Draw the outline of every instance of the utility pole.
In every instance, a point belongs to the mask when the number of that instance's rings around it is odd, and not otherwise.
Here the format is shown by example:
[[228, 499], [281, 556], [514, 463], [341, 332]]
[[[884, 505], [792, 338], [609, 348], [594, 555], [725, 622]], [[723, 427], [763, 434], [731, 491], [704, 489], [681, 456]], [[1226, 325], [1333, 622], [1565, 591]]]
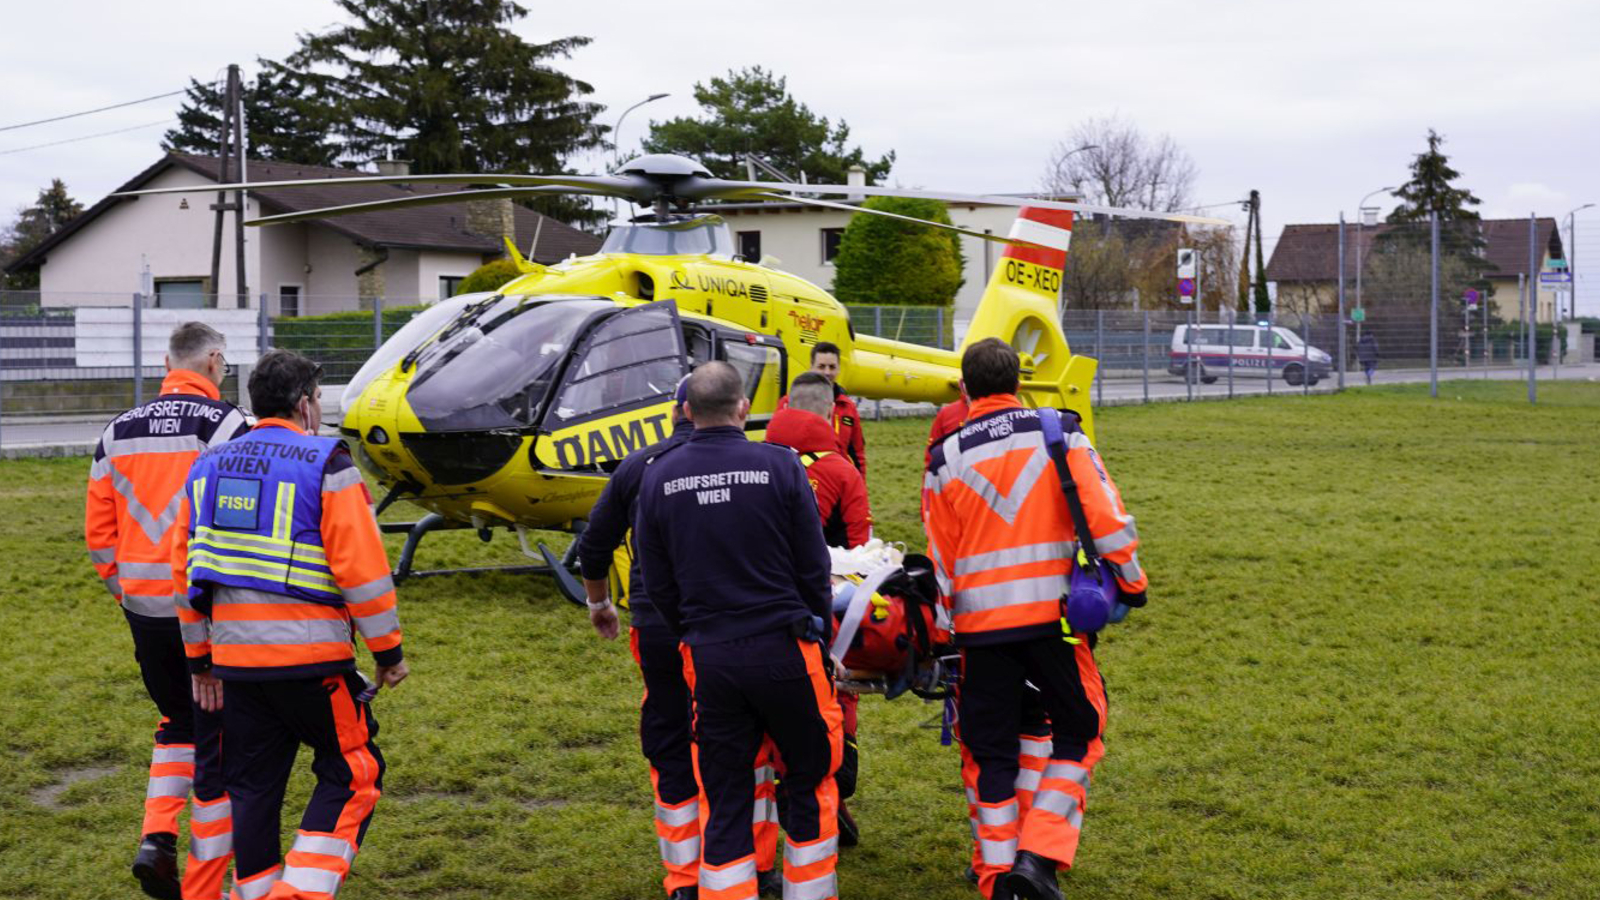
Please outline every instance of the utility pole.
[[[230, 180], [230, 154], [236, 154], [239, 179], [244, 177], [244, 162], [242, 116], [242, 92], [240, 81], [239, 66], [229, 65], [226, 85], [222, 101], [222, 115], [218, 143], [218, 184], [227, 184]], [[237, 306], [244, 309], [249, 305], [245, 277], [245, 260], [243, 227], [244, 193], [235, 190], [233, 203], [228, 202], [227, 192], [219, 190], [216, 201], [210, 208], [216, 212], [212, 258], [210, 286], [215, 306], [220, 297], [220, 266], [225, 215], [229, 211], [235, 212]]]

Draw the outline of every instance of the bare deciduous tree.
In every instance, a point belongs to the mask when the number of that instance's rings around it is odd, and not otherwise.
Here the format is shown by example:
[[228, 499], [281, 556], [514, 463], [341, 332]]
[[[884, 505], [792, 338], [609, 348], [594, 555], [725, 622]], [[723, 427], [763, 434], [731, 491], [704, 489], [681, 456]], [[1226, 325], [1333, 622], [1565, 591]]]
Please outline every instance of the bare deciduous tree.
[[1197, 171], [1192, 159], [1168, 134], [1149, 138], [1132, 123], [1113, 116], [1089, 119], [1077, 125], [1052, 153], [1044, 177], [1044, 190], [1053, 194], [1075, 193], [1087, 203], [1168, 212], [1178, 211], [1191, 205], [1191, 191]]

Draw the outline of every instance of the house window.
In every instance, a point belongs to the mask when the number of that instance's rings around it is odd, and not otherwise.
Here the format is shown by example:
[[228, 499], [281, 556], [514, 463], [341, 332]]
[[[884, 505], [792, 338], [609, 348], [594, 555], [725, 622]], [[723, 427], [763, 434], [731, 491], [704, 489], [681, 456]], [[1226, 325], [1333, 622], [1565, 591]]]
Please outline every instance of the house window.
[[301, 315], [300, 304], [300, 285], [280, 285], [280, 298], [279, 311], [281, 316], [294, 317]]
[[825, 228], [821, 230], [822, 250], [822, 262], [829, 265], [838, 254], [840, 244], [844, 230], [843, 228]]
[[198, 309], [207, 307], [207, 299], [204, 289], [204, 279], [173, 279], [171, 280], [158, 280], [155, 284], [156, 306], [160, 308], [185, 309]]
[[438, 299], [443, 300], [448, 299], [456, 294], [461, 283], [465, 280], [465, 276], [439, 276], [439, 290]]
[[736, 236], [739, 256], [747, 262], [758, 263], [762, 257], [761, 242], [761, 231], [739, 231]]

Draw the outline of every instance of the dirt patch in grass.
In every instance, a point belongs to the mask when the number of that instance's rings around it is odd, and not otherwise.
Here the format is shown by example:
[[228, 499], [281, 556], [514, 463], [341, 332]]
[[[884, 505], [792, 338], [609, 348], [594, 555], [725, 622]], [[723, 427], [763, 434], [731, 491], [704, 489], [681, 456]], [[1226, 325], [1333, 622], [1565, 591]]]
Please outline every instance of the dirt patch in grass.
[[98, 779], [118, 773], [119, 769], [114, 766], [88, 766], [66, 770], [58, 773], [56, 781], [49, 785], [38, 788], [30, 792], [29, 798], [36, 806], [53, 811], [65, 808], [60, 802], [61, 795], [73, 785], [80, 782]]

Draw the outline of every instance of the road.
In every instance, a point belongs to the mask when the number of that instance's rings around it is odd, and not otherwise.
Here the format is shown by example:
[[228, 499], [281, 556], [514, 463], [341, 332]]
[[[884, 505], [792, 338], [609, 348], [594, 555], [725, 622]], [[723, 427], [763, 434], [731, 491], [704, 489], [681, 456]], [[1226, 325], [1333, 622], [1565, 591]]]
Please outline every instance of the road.
[[[0, 454], [4, 456], [75, 455], [91, 452], [109, 417], [97, 416], [15, 417], [0, 420]], [[1096, 388], [1095, 405], [1133, 405], [1148, 401], [1157, 402], [1183, 401], [1190, 398], [1207, 400], [1226, 399], [1230, 391], [1225, 373], [1213, 384], [1186, 385], [1182, 379], [1157, 370], [1151, 370], [1147, 389], [1141, 377], [1116, 374]], [[1501, 368], [1464, 370], [1454, 367], [1439, 369], [1440, 381], [1467, 379], [1517, 381], [1526, 379], [1526, 369]], [[1376, 384], [1426, 383], [1430, 379], [1427, 369], [1378, 370]], [[1232, 396], [1255, 396], [1268, 394], [1266, 378], [1235, 376]], [[324, 420], [326, 433], [338, 421], [341, 386], [324, 386]], [[1560, 366], [1560, 380], [1600, 380], [1600, 364]], [[929, 404], [904, 404], [884, 400], [882, 413], [886, 416], [928, 414], [932, 408]], [[1280, 379], [1271, 382], [1272, 395], [1302, 394], [1305, 389], [1289, 386]], [[1311, 393], [1327, 393], [1336, 390], [1336, 378], [1328, 378], [1310, 389]], [[1347, 388], [1360, 389], [1364, 384], [1360, 372], [1347, 373]], [[1540, 366], [1536, 378], [1543, 383], [1555, 377], [1551, 367]], [[863, 411], [872, 416], [872, 403], [868, 400]]]

